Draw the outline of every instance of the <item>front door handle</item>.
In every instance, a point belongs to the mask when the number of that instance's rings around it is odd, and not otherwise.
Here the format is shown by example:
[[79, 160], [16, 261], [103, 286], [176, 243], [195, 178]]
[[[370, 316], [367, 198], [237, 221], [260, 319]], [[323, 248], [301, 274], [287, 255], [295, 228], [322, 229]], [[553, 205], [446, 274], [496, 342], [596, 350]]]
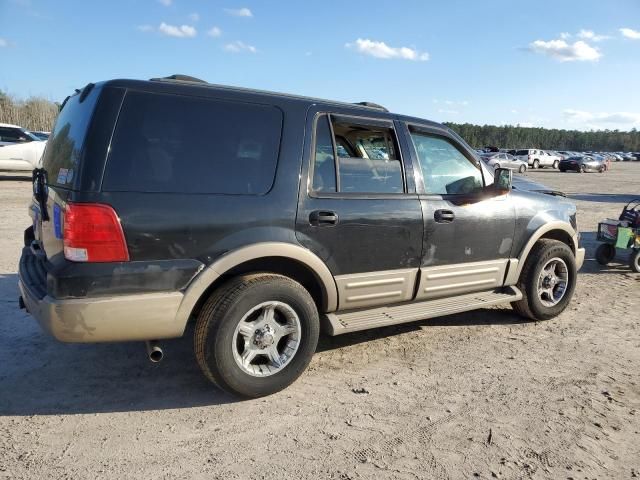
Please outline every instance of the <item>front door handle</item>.
[[338, 216], [335, 212], [331, 211], [323, 211], [320, 210], [311, 212], [309, 219], [310, 224], [314, 226], [335, 226], [338, 222]]
[[455, 215], [453, 211], [441, 209], [440, 210], [436, 210], [434, 213], [434, 218], [436, 222], [441, 223], [450, 223], [454, 221], [455, 217]]

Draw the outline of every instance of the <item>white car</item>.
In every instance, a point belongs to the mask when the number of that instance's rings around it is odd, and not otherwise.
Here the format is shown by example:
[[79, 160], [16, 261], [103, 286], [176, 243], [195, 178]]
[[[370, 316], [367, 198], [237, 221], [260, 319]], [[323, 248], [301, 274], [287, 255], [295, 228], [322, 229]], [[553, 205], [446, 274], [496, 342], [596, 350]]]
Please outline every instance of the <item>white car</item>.
[[42, 140], [28, 131], [18, 126], [9, 124], [0, 123], [0, 170], [21, 171], [30, 171], [37, 167], [45, 148], [47, 142]]
[[547, 167], [558, 168], [561, 158], [546, 151], [538, 149], [521, 149], [516, 151], [515, 156], [519, 159], [524, 161], [533, 168]]

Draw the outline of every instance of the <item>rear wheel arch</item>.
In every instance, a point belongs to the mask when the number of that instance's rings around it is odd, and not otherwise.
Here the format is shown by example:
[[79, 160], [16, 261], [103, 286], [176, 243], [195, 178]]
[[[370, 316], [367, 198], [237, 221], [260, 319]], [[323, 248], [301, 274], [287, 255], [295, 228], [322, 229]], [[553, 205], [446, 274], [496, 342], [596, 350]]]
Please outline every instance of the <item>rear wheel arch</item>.
[[185, 326], [192, 315], [196, 314], [213, 292], [232, 278], [251, 273], [270, 273], [284, 275], [301, 284], [312, 296], [319, 312], [329, 312], [337, 309], [337, 289], [332, 275], [322, 260], [305, 248], [291, 244], [275, 242], [267, 242], [244, 247], [228, 253], [198, 274], [189, 286], [176, 316], [176, 320]]

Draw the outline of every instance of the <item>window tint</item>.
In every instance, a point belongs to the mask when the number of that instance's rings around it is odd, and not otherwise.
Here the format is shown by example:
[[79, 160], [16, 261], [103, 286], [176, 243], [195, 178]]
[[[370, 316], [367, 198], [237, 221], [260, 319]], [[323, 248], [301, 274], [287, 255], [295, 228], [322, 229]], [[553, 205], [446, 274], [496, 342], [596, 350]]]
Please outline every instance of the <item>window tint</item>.
[[466, 194], [474, 192], [483, 187], [481, 170], [477, 167], [455, 147], [447, 140], [443, 138], [419, 133], [413, 131], [411, 135], [417, 153], [424, 180], [426, 192], [430, 194]]
[[94, 109], [100, 93], [100, 88], [94, 86], [84, 100], [80, 102], [81, 95], [77, 94], [69, 98], [59, 114], [45, 150], [43, 158], [43, 166], [48, 174], [48, 181], [59, 186], [71, 186], [76, 174], [81, 158], [82, 149]]
[[22, 138], [27, 139], [27, 135], [20, 130], [16, 128], [4, 127], [0, 127], [0, 141], [10, 143], [23, 142], [27, 140], [19, 140]]
[[336, 186], [335, 163], [333, 145], [330, 127], [328, 117], [325, 115], [320, 117], [317, 123], [316, 129], [314, 165], [313, 170], [313, 190], [320, 192], [336, 192]]
[[528, 150], [517, 150], [515, 154], [519, 156], [526, 155], [530, 154]]
[[404, 193], [404, 186], [401, 162], [398, 154], [397, 145], [393, 128], [382, 123], [378, 125], [357, 122], [352, 123], [347, 119], [340, 119], [333, 122], [333, 127], [335, 134], [343, 148], [338, 150], [339, 192], [360, 193]]
[[103, 186], [104, 191], [164, 192], [169, 193], [207, 193], [260, 195], [269, 191], [274, 180], [282, 126], [282, 112], [275, 107], [184, 96], [127, 92], [112, 143]]

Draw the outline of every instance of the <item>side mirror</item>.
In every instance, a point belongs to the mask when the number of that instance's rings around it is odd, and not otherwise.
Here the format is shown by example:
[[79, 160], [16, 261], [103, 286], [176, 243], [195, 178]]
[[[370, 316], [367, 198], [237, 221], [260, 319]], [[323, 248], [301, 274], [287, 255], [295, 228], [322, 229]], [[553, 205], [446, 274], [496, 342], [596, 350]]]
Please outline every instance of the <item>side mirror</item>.
[[496, 189], [501, 192], [505, 192], [511, 190], [512, 186], [512, 178], [513, 174], [511, 170], [506, 168], [497, 168], [494, 172], [494, 185]]

